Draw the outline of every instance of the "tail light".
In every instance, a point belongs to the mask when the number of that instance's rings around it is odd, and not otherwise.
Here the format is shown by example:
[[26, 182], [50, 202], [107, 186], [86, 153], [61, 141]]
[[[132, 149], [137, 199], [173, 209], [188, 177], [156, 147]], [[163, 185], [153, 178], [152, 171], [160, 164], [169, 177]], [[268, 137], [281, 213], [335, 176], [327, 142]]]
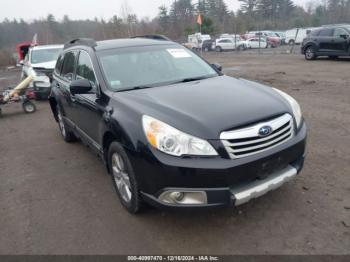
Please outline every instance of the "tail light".
[[33, 90], [28, 90], [26, 93], [27, 98], [30, 99], [35, 99], [36, 95], [35, 97], [35, 94]]

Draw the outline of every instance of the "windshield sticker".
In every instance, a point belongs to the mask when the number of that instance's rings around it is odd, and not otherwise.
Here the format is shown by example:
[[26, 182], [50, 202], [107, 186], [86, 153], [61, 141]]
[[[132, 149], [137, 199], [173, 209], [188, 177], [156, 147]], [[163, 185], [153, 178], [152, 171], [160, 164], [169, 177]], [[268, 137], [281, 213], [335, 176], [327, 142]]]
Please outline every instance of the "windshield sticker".
[[186, 58], [191, 57], [191, 54], [186, 51], [187, 50], [181, 49], [167, 49], [168, 52], [175, 58]]

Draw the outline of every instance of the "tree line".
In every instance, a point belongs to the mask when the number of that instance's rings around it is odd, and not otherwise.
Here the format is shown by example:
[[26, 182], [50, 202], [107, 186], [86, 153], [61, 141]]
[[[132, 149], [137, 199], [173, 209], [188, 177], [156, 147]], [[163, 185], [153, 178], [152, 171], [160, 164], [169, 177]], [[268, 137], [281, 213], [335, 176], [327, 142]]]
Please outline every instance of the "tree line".
[[15, 44], [25, 41], [30, 41], [34, 34], [38, 34], [39, 43], [44, 44], [63, 43], [73, 38], [82, 37], [89, 37], [99, 40], [126, 37], [143, 34], [163, 34], [179, 42], [185, 41], [187, 35], [199, 31], [199, 26], [196, 22], [197, 16], [201, 14], [203, 23], [201, 27], [202, 32], [213, 35], [217, 35], [221, 33], [233, 33], [240, 34], [252, 30], [283, 30], [296, 27], [306, 27], [332, 23], [350, 23], [350, 0], [313, 0], [318, 2], [310, 2], [306, 8], [297, 5], [291, 0], [240, 0], [240, 9], [235, 12], [230, 10], [224, 0], [174, 0], [170, 6], [160, 6], [158, 15], [154, 18], [138, 18], [126, 4], [121, 7], [121, 15], [116, 15], [108, 19], [99, 19], [73, 20], [66, 16], [61, 19], [57, 19], [51, 13], [44, 19], [38, 19], [28, 23], [22, 19], [4, 19], [0, 24], [0, 61], [8, 60], [5, 55], [13, 51]]

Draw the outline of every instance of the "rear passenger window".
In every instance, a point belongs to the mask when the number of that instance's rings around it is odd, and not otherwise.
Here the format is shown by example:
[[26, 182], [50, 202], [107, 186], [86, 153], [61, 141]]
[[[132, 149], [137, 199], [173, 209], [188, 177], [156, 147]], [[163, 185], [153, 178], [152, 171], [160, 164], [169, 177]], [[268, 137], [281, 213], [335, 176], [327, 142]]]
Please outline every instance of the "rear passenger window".
[[328, 37], [333, 36], [333, 29], [324, 29], [320, 31], [319, 36]]
[[320, 30], [314, 30], [310, 32], [310, 36], [318, 36], [320, 32]]
[[89, 80], [92, 85], [93, 88], [97, 87], [96, 86], [96, 78], [94, 73], [93, 66], [91, 60], [89, 56], [86, 52], [82, 51], [81, 51], [79, 55], [78, 63], [77, 67], [76, 76], [77, 79], [85, 79]]
[[55, 69], [55, 73], [58, 75], [60, 75], [63, 62], [63, 55], [60, 55], [57, 61]]
[[63, 67], [61, 72], [61, 76], [62, 76], [68, 80], [68, 81], [72, 81], [73, 79], [74, 73], [74, 69], [76, 58], [76, 53], [72, 52], [69, 52], [65, 54], [64, 58]]

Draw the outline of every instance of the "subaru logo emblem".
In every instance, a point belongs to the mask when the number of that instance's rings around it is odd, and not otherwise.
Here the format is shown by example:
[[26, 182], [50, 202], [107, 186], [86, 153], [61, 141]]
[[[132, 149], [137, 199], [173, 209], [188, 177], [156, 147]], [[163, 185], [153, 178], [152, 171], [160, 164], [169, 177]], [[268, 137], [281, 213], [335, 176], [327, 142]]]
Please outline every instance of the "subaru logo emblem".
[[260, 128], [258, 132], [258, 133], [260, 137], [264, 137], [270, 135], [272, 132], [273, 131], [271, 126], [264, 126]]

